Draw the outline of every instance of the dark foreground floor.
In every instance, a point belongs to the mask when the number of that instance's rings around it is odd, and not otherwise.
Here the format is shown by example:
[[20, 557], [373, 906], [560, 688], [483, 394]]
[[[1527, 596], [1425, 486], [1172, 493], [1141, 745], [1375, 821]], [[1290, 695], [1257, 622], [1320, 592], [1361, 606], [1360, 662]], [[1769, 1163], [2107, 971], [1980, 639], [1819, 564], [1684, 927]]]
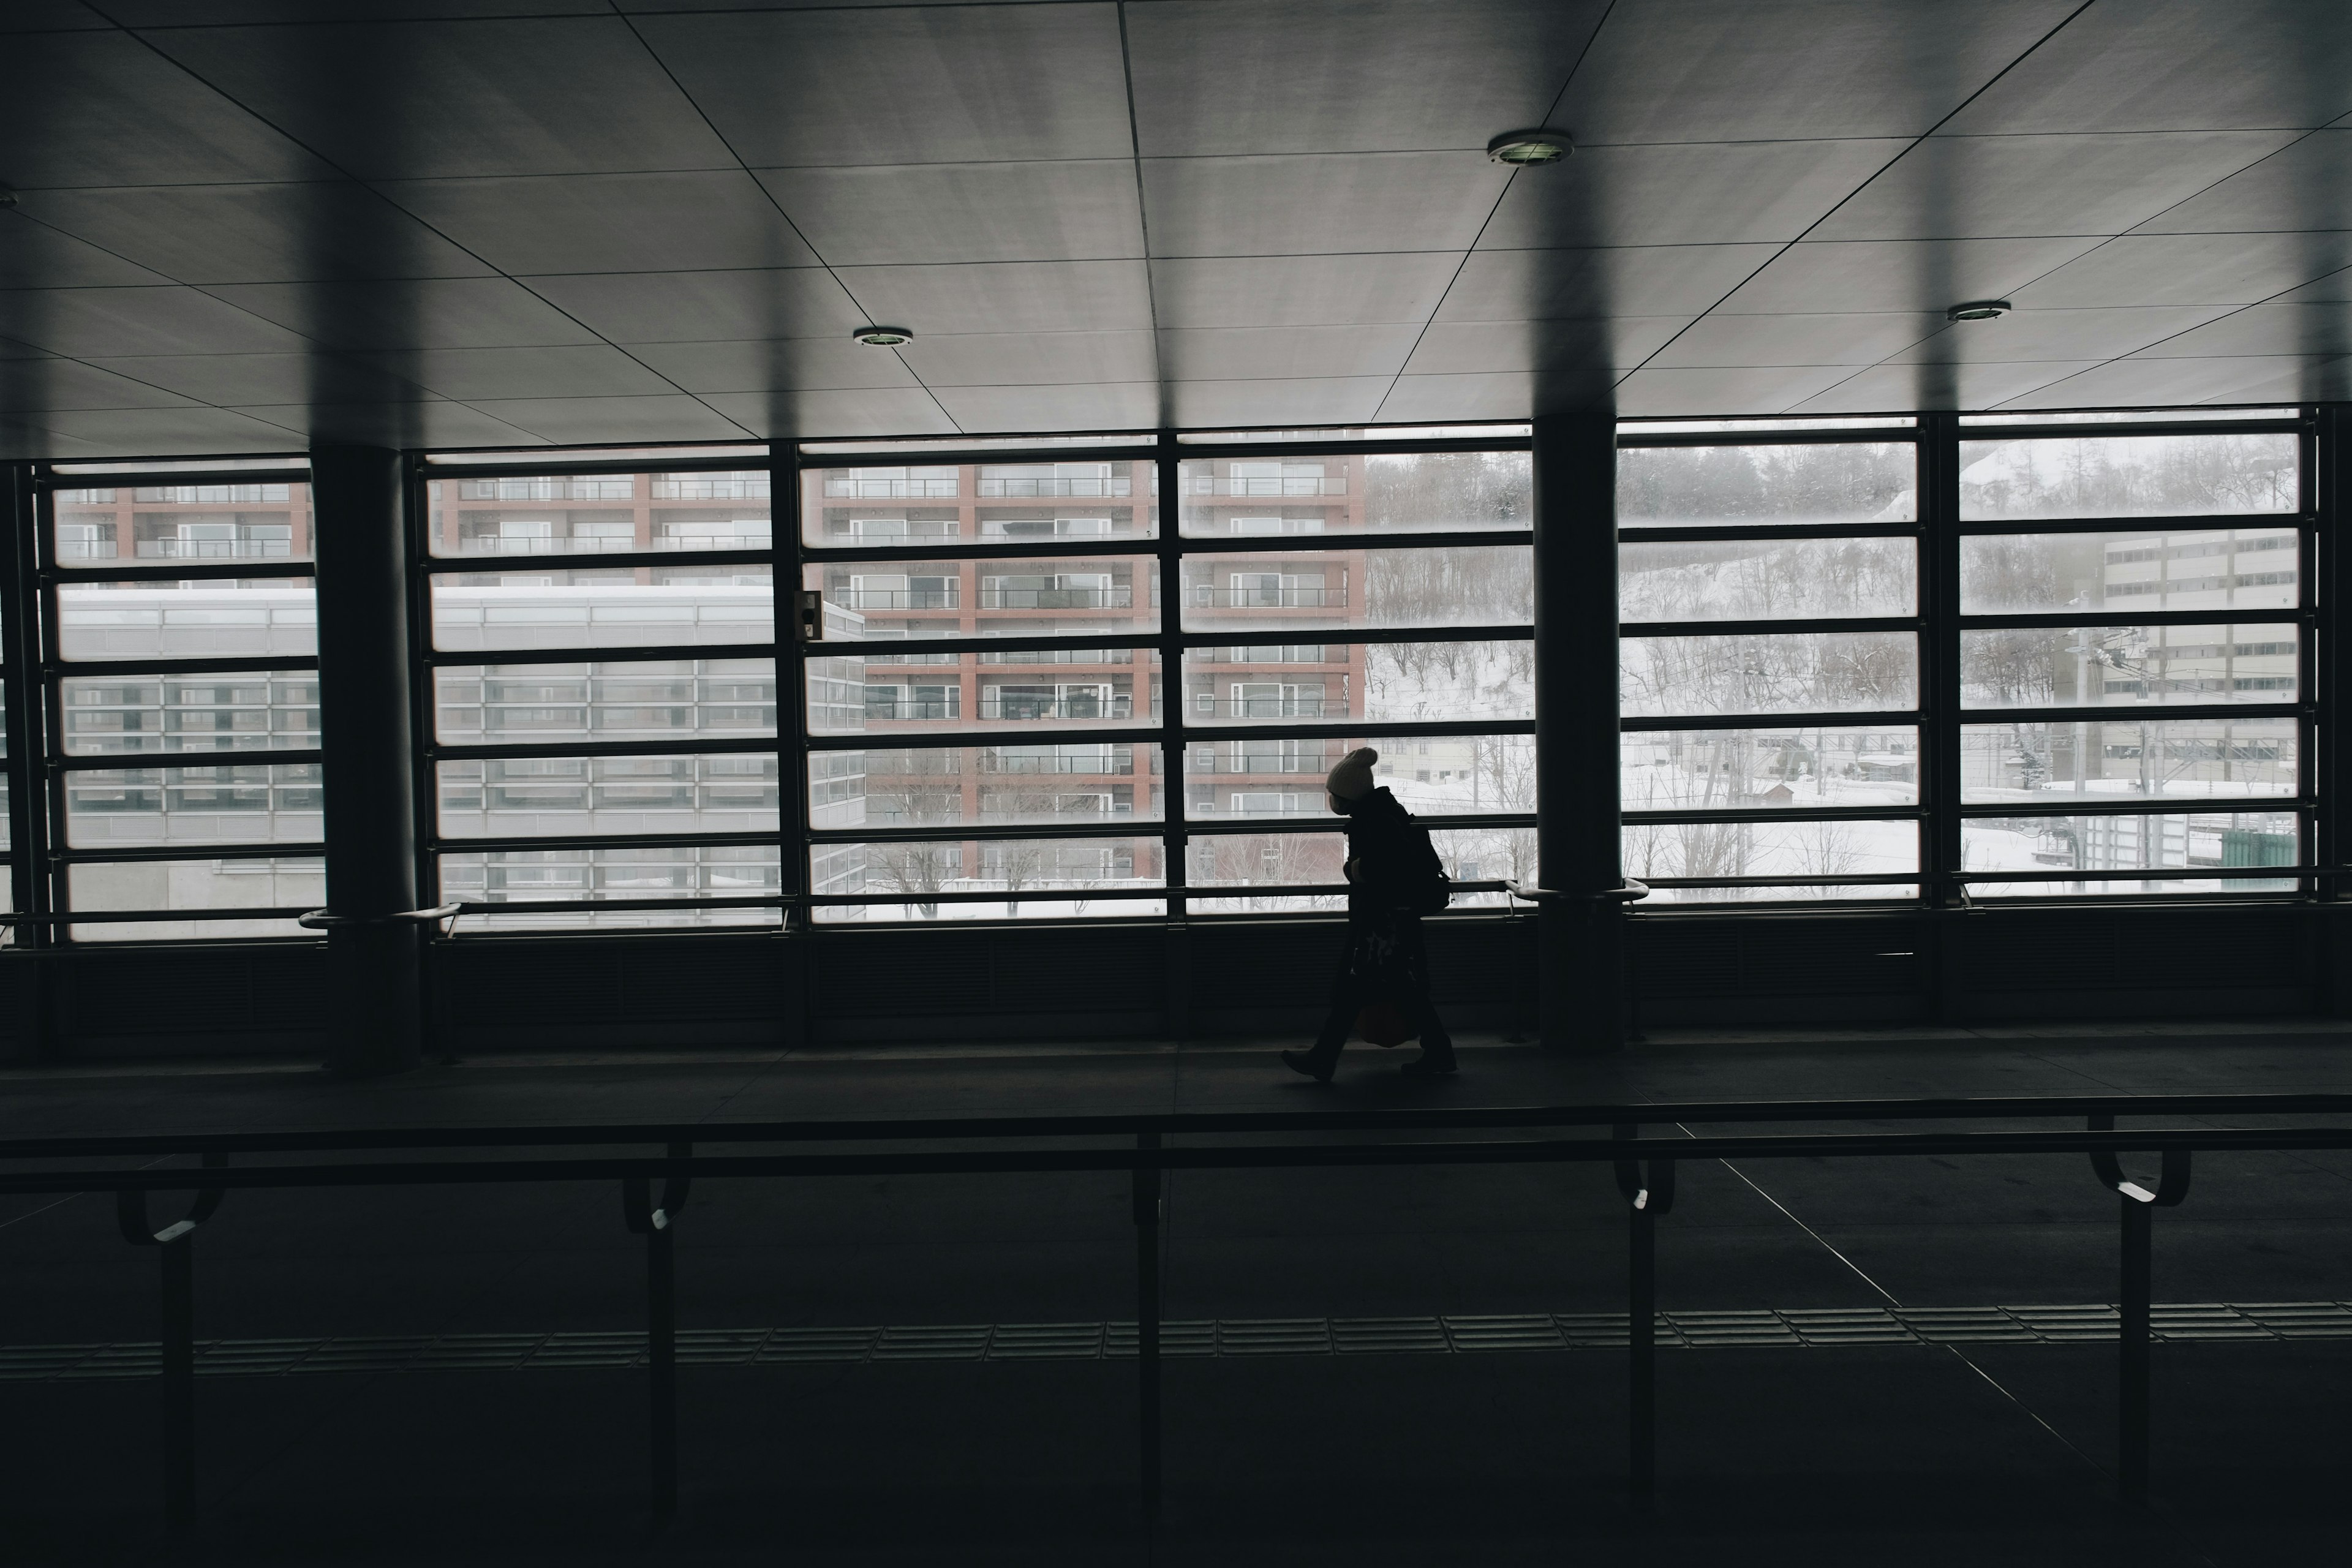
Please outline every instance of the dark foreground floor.
[[[792, 1359], [685, 1368], [680, 1400], [686, 1515], [657, 1535], [645, 1519], [642, 1371], [455, 1368], [448, 1336], [624, 1333], [643, 1328], [641, 1247], [604, 1186], [236, 1194], [197, 1238], [199, 1339], [439, 1342], [403, 1369], [201, 1378], [202, 1524], [191, 1542], [167, 1549], [156, 1524], [156, 1386], [124, 1348], [126, 1372], [0, 1379], [0, 1556], [10, 1562], [1390, 1563], [2263, 1563], [2341, 1555], [2352, 1338], [2233, 1339], [2157, 1347], [2157, 1509], [2113, 1506], [2113, 1342], [1867, 1344], [1677, 1349], [1660, 1357], [1660, 1506], [1645, 1517], [1624, 1506], [1624, 1362], [1607, 1349], [1198, 1355], [1166, 1363], [1168, 1516], [1151, 1543], [1134, 1526], [1134, 1362], [1111, 1359]], [[1351, 1052], [1333, 1089], [1286, 1080], [1266, 1051], [1159, 1048], [478, 1061], [362, 1085], [236, 1064], [0, 1075], [0, 1133], [1412, 1104], [2352, 1088], [2352, 1037], [2269, 1027], [1979, 1032], [1860, 1038], [1689, 1037], [1586, 1061], [1496, 1045], [1468, 1050], [1462, 1081], [1408, 1089], [1386, 1053]], [[1170, 1319], [1442, 1321], [1623, 1310], [1624, 1213], [1601, 1167], [1176, 1173], [1163, 1248]], [[1134, 1253], [1124, 1177], [1090, 1174], [704, 1182], [678, 1229], [680, 1321], [686, 1331], [893, 1326], [1094, 1324], [1132, 1319]], [[1964, 1308], [2115, 1300], [2116, 1206], [2077, 1156], [1692, 1164], [1659, 1241], [1661, 1304], [1672, 1312]], [[2325, 1304], [2352, 1300], [2344, 1155], [2201, 1158], [2189, 1203], [2157, 1220], [2158, 1301]], [[0, 1207], [0, 1346], [136, 1346], [155, 1337], [155, 1258], [118, 1239], [110, 1201], [89, 1195]]]

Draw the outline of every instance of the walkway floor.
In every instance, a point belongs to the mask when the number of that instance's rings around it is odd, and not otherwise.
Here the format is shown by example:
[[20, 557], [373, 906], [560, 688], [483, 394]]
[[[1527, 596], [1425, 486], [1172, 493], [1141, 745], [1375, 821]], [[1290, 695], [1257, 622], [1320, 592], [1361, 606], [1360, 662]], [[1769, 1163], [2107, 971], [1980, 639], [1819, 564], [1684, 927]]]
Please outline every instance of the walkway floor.
[[[1197, 1356], [1169, 1364], [1169, 1525], [1149, 1559], [1129, 1523], [1133, 1363], [1118, 1357], [796, 1360], [688, 1367], [681, 1401], [690, 1528], [638, 1540], [643, 1374], [616, 1364], [494, 1376], [406, 1362], [408, 1370], [205, 1379], [200, 1385], [206, 1523], [194, 1551], [237, 1562], [830, 1562], [1490, 1563], [1552, 1561], [1581, 1541], [1612, 1563], [2254, 1563], [2339, 1549], [2350, 1339], [2190, 1342], [2158, 1348], [2159, 1513], [2133, 1520], [2110, 1513], [2112, 1343], [2035, 1342], [1715, 1348], [1662, 1366], [1662, 1511], [1644, 1521], [1622, 1507], [1623, 1368], [1610, 1352]], [[2352, 1089], [2352, 1034], [2336, 1026], [2268, 1024], [1863, 1033], [1683, 1033], [1600, 1059], [1471, 1041], [1458, 1081], [1418, 1086], [1393, 1072], [1400, 1054], [1352, 1048], [1329, 1089], [1285, 1074], [1267, 1046], [1054, 1047], [484, 1058], [373, 1082], [339, 1083], [278, 1064], [193, 1063], [0, 1071], [0, 1136], [97, 1131], [1984, 1094]], [[1195, 1321], [1568, 1319], [1623, 1310], [1624, 1213], [1601, 1167], [1179, 1173], [1171, 1179], [1164, 1258], [1168, 1317]], [[1908, 1321], [1929, 1310], [2097, 1305], [2116, 1299], [2116, 1206], [2077, 1156], [1691, 1164], [1659, 1241], [1661, 1304], [1674, 1313], [1844, 1310]], [[1089, 1174], [700, 1183], [678, 1228], [681, 1326], [692, 1330], [1121, 1322], [1133, 1317], [1133, 1238], [1123, 1177]], [[617, 1334], [642, 1329], [642, 1259], [608, 1189], [516, 1187], [234, 1194], [198, 1238], [199, 1337], [245, 1341]], [[0, 1531], [41, 1561], [152, 1561], [154, 1387], [142, 1377], [12, 1382], [0, 1438]], [[2337, 1303], [2352, 1298], [2343, 1236], [2352, 1155], [2201, 1158], [2189, 1203], [2158, 1219], [2157, 1297], [2176, 1303]], [[1, 1344], [152, 1342], [155, 1256], [123, 1245], [102, 1194], [0, 1206]]]

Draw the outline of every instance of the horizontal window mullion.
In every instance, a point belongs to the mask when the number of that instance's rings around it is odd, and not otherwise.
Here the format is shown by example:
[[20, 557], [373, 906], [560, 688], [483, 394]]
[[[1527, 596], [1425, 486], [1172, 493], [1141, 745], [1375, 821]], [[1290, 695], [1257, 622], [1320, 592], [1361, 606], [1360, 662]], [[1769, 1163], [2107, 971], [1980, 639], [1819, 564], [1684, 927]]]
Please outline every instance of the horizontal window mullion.
[[1738, 729], [1780, 729], [1916, 727], [1922, 722], [1919, 710], [1824, 712], [1711, 714], [1654, 717], [1624, 715], [1618, 720], [1622, 733]]
[[[2276, 796], [2211, 796], [2126, 797], [2090, 795], [2070, 797], [2072, 804], [2032, 802], [1997, 803], [1966, 802], [1957, 808], [1962, 818], [2061, 817], [2146, 816], [2284, 815], [2315, 808], [2316, 802], [2309, 797], [2284, 794]], [[2244, 874], [2262, 874], [2267, 868], [2242, 868]], [[2161, 867], [2144, 868], [2150, 874], [2174, 869]]]
[[137, 560], [97, 561], [85, 567], [45, 567], [38, 574], [43, 587], [68, 586], [91, 583], [210, 581], [234, 579], [310, 579], [316, 576], [316, 562], [309, 559], [270, 557], [219, 560], [194, 560], [163, 564], [145, 564]]
[[2088, 533], [2147, 533], [2200, 532], [2231, 529], [2309, 527], [2316, 521], [2315, 514], [2306, 511], [2141, 517], [2108, 516], [2053, 519], [1962, 519], [1952, 526], [1960, 535], [2004, 535]]
[[1964, 442], [2016, 438], [2074, 438], [2118, 436], [2204, 435], [2257, 433], [2300, 433], [2310, 428], [2310, 423], [2297, 416], [2279, 419], [2235, 421], [2125, 422], [2089, 424], [2033, 423], [2023, 419], [2016, 425], [1957, 426], [1958, 439]]
[[319, 668], [319, 657], [314, 654], [204, 657], [200, 658], [50, 660], [42, 664], [44, 679], [164, 676], [176, 674], [313, 672]]
[[60, 474], [47, 465], [36, 467], [35, 487], [43, 491], [101, 489], [173, 488], [213, 484], [310, 483], [313, 477], [308, 465], [275, 469], [226, 470], [146, 471]]
[[1436, 643], [1532, 640], [1535, 632], [1531, 623], [1451, 626], [1328, 626], [1311, 625], [1234, 631], [1184, 631], [1176, 638], [1186, 650], [1201, 647], [1269, 646], [1301, 640], [1333, 646], [1353, 644]]
[[[1512, 547], [1532, 545], [1534, 535], [1531, 528], [1381, 531], [1371, 530], [1293, 535], [1181, 536], [1174, 542], [1185, 555], [1268, 555], [1324, 554], [1386, 550], [1434, 550], [1463, 547]], [[1216, 504], [1232, 504], [1221, 498]]]
[[[1081, 887], [1026, 887], [1013, 889], [943, 890], [933, 892], [879, 891], [871, 893], [809, 895], [806, 901], [814, 906], [887, 905], [894, 906], [953, 903], [1054, 902], [1158, 899], [1191, 894], [1201, 897], [1199, 889], [1172, 889], [1158, 884], [1135, 887], [1104, 886], [1098, 883]], [[1328, 892], [1328, 889], [1318, 888], [1307, 890]]]
[[1234, 458], [1278, 457], [1424, 455], [1463, 453], [1532, 451], [1532, 436], [1506, 436], [1391, 440], [1370, 437], [1364, 438], [1298, 441], [1252, 440], [1245, 438], [1228, 443], [1178, 437], [1181, 458]]
[[1375, 718], [1351, 718], [1347, 720], [1304, 723], [1271, 721], [1250, 724], [1186, 723], [1183, 732], [1187, 742], [1243, 740], [1269, 741], [1291, 738], [1345, 738], [1365, 735], [1418, 737], [1534, 734], [1535, 720], [1386, 721]]
[[1013, 465], [1054, 462], [1151, 460], [1158, 451], [1152, 436], [1139, 433], [1132, 445], [990, 449], [928, 449], [917, 447], [833, 454], [796, 451], [792, 463], [801, 472], [905, 467], [955, 467], [1003, 464]]
[[1948, 872], [1952, 880], [1970, 883], [2026, 882], [2211, 880], [2235, 879], [2258, 880], [2305, 879], [2339, 874], [2326, 868], [2305, 865], [2285, 866], [2196, 867], [2159, 867], [2088, 870], [2072, 869]]
[[[1624, 826], [1717, 824], [1780, 821], [1832, 822], [1843, 821], [1917, 821], [1928, 816], [1926, 806], [1891, 804], [1878, 806], [1826, 806], [1819, 807], [1771, 806], [1640, 810], [1624, 811], [1621, 819]], [[1828, 878], [1832, 882], [1844, 879]]]
[[1769, 877], [1652, 877], [1641, 879], [1646, 886], [1656, 888], [1702, 888], [1853, 886], [1896, 886], [1918, 883], [1923, 874], [1896, 872]]
[[1045, 538], [995, 541], [950, 538], [891, 546], [824, 546], [803, 544], [798, 556], [803, 564], [950, 562], [1038, 559], [1069, 559], [1157, 557], [1164, 542], [1148, 534], [1051, 539]]
[[1794, 616], [1715, 621], [1620, 623], [1620, 637], [1647, 637], [1868, 632], [1918, 632], [1926, 627], [1925, 616], [1798, 617]]
[[1619, 425], [1616, 444], [1619, 449], [1701, 447], [1921, 443], [1923, 434], [1916, 425], [1832, 428], [1745, 429], [1711, 432], [1643, 432], [1638, 426]]
[[1857, 538], [1916, 538], [1924, 534], [1924, 525], [1917, 521], [1869, 521], [1789, 524], [1757, 523], [1751, 524], [1621, 525], [1618, 542], [1699, 542]]
[[45, 760], [45, 767], [53, 773], [140, 770], [322, 764], [328, 757], [322, 749], [268, 751], [224, 751], [54, 754]]
[[746, 564], [775, 565], [779, 552], [774, 547], [664, 552], [647, 551], [568, 553], [552, 552], [520, 555], [433, 556], [419, 563], [427, 575], [512, 574], [526, 570], [541, 571], [613, 570], [654, 567], [685, 567]]
[[2128, 723], [2144, 721], [2245, 721], [2316, 716], [2315, 705], [2275, 702], [2232, 704], [2122, 704], [2032, 708], [1961, 709], [1959, 721], [1964, 725], [2050, 722]]
[[[293, 920], [311, 910], [299, 906], [265, 908], [58, 911], [41, 917], [10, 917], [26, 922], [52, 925], [127, 923], [183, 921], [222, 921], [263, 919]], [[304, 933], [309, 939], [324, 941], [324, 931]]]
[[774, 909], [798, 901], [795, 894], [751, 896], [713, 895], [669, 899], [651, 897], [618, 899], [587, 898], [573, 900], [460, 900], [460, 914], [541, 913], [712, 909]]
[[689, 733], [674, 739], [620, 742], [593, 741], [504, 744], [426, 745], [423, 754], [434, 761], [507, 760], [719, 754], [775, 753], [782, 744], [775, 735], [732, 738]]
[[781, 844], [782, 834], [777, 829], [751, 832], [694, 832], [614, 834], [554, 834], [540, 836], [491, 835], [478, 837], [451, 837], [436, 833], [429, 838], [428, 847], [440, 857], [525, 850], [709, 847], [761, 847]]
[[[1293, 817], [1187, 817], [1184, 836], [1192, 839], [1227, 836], [1260, 835], [1269, 832], [1344, 832], [1349, 826], [1348, 818], [1325, 815]], [[1426, 811], [1414, 814], [1414, 821], [1428, 828], [1473, 830], [1532, 828], [1538, 825], [1538, 816], [1528, 813], [1465, 813], [1457, 815]]]
[[59, 845], [47, 850], [47, 859], [60, 864], [100, 864], [186, 860], [305, 858], [323, 858], [328, 847], [323, 842], [276, 844], [203, 844], [170, 843], [132, 846], [117, 845], [79, 849]]
[[1103, 728], [1066, 729], [1042, 723], [1033, 729], [970, 731], [955, 729], [910, 731], [866, 731], [808, 736], [803, 743], [811, 752], [926, 749], [955, 747], [1159, 742], [1162, 728], [1153, 723], [1120, 729]]
[[776, 658], [779, 646], [775, 641], [740, 644], [564, 647], [477, 651], [434, 649], [425, 651], [424, 663], [436, 668], [463, 668], [485, 665], [575, 665]]
[[2308, 626], [2317, 618], [2315, 610], [2307, 606], [2264, 609], [2252, 606], [2225, 606], [2203, 610], [2110, 611], [2066, 611], [2029, 614], [1964, 614], [1956, 618], [1960, 631], [2109, 626], [2293, 624]]
[[602, 458], [579, 457], [580, 448], [566, 449], [566, 455], [535, 464], [527, 457], [478, 464], [447, 460], [451, 455], [427, 454], [421, 466], [424, 477], [432, 479], [492, 479], [505, 477], [535, 477], [560, 478], [648, 474], [657, 476], [772, 467], [771, 448], [763, 444], [732, 454], [665, 459], [641, 455], [627, 458]]
[[930, 824], [891, 827], [877, 824], [849, 827], [804, 829], [803, 836], [810, 844], [856, 843], [931, 843], [948, 845], [968, 842], [1045, 839], [1158, 839], [1164, 835], [1160, 820], [1129, 818], [1124, 826], [1115, 819], [1074, 823], [1002, 823]]

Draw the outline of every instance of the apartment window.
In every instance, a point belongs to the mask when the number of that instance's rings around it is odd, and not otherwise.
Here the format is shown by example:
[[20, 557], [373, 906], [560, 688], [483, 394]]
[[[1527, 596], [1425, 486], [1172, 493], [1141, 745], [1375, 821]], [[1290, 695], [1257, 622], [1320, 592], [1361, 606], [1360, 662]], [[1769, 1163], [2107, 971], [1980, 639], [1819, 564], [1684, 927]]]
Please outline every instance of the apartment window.
[[300, 936], [294, 916], [324, 905], [324, 785], [319, 720], [312, 508], [304, 461], [289, 458], [241, 472], [174, 471], [166, 484], [128, 472], [113, 484], [39, 475], [38, 587], [46, 601], [42, 619], [45, 752], [53, 785], [45, 805], [47, 902], [72, 921], [63, 934], [74, 942]]
[[[542, 457], [529, 457], [530, 472], [481, 472], [495, 465], [469, 458], [462, 473], [429, 461], [419, 483], [428, 523], [420, 586], [431, 645], [423, 656], [433, 694], [433, 729], [425, 749], [426, 846], [440, 899], [468, 904], [463, 929], [593, 929], [773, 924], [783, 901], [771, 473], [762, 466], [573, 473]], [[829, 800], [854, 778], [828, 779]]]

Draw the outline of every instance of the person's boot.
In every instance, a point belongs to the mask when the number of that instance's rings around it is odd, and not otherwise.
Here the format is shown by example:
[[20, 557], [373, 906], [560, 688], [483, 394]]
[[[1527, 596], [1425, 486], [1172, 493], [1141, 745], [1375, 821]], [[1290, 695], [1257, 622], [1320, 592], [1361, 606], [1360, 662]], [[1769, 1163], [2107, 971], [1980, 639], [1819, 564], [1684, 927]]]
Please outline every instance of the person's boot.
[[1295, 1071], [1325, 1083], [1329, 1082], [1336, 1068], [1338, 1051], [1326, 1053], [1319, 1050], [1306, 1051], [1285, 1050], [1280, 1054], [1284, 1064]]
[[1452, 1076], [1458, 1071], [1453, 1044], [1448, 1040], [1435, 1042], [1423, 1041], [1421, 1056], [1402, 1065], [1401, 1071], [1407, 1076], [1427, 1078]]

